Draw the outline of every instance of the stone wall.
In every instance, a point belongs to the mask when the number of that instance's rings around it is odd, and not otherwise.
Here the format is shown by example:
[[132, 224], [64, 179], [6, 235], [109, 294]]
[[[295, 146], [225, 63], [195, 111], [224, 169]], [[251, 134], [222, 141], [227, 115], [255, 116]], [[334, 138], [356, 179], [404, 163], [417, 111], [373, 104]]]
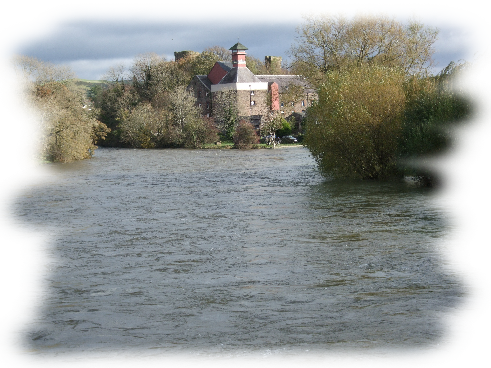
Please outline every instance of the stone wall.
[[256, 116], [265, 116], [269, 113], [270, 109], [267, 102], [268, 100], [268, 91], [264, 90], [254, 91], [246, 91], [242, 90], [237, 92], [237, 104], [239, 112], [239, 116], [243, 117]]

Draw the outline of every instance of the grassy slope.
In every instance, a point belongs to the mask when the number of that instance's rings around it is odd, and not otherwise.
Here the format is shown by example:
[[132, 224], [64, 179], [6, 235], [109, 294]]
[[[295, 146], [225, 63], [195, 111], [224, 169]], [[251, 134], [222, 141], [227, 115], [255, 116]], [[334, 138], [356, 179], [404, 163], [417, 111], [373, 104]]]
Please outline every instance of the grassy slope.
[[74, 78], [73, 83], [75, 86], [75, 88], [80, 90], [86, 94], [89, 92], [90, 88], [96, 85], [100, 85], [102, 86], [108, 84], [108, 82], [107, 81], [99, 80], [89, 80], [79, 79], [75, 79]]

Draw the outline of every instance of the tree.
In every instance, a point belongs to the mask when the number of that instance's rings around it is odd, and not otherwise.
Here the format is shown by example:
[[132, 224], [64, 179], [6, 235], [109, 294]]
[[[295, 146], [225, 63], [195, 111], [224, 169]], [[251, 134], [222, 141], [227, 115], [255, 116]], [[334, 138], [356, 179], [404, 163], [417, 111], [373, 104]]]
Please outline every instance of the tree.
[[258, 75], [262, 75], [267, 74], [267, 69], [265, 63], [251, 55], [246, 55], [246, 63], [247, 67], [253, 74]]
[[322, 82], [323, 76], [326, 72], [366, 64], [375, 64], [399, 68], [409, 75], [425, 75], [432, 64], [433, 45], [437, 38], [438, 31], [414, 21], [404, 24], [385, 17], [357, 17], [351, 20], [341, 17], [334, 17], [320, 16], [316, 18], [306, 18], [304, 24], [297, 29], [298, 36], [296, 44], [292, 45], [290, 53], [293, 60], [292, 65], [294, 72], [310, 78], [312, 82], [318, 85]]
[[221, 61], [220, 57], [213, 53], [208, 51], [204, 51], [193, 59], [191, 63], [192, 65], [192, 75], [207, 75], [215, 64], [216, 62]]
[[266, 117], [264, 122], [261, 127], [261, 135], [266, 137], [267, 145], [273, 145], [274, 149], [277, 143], [276, 140], [276, 132], [283, 127], [284, 122], [286, 121], [281, 115], [277, 114], [271, 115], [271, 114]]
[[205, 49], [204, 52], [210, 53], [216, 56], [219, 62], [220, 61], [231, 62], [232, 60], [231, 54], [230, 50], [220, 46], [213, 46]]
[[184, 127], [184, 135], [183, 146], [190, 148], [202, 148], [205, 144], [212, 143], [218, 141], [218, 131], [213, 121], [213, 119], [209, 118], [198, 118], [200, 119], [195, 119], [187, 123]]
[[234, 147], [240, 149], [250, 149], [259, 143], [259, 138], [254, 127], [250, 122], [244, 120], [240, 120], [238, 124], [234, 133], [233, 139], [234, 143]]
[[397, 174], [397, 145], [400, 134], [405, 100], [403, 84], [405, 74], [400, 70], [377, 65], [366, 65], [327, 73], [325, 84], [319, 90], [319, 99], [309, 111], [305, 139], [307, 145], [322, 171], [330, 175], [366, 179], [382, 179]]
[[58, 82], [66, 84], [75, 77], [75, 73], [67, 66], [61, 65], [55, 65], [51, 63], [41, 61], [35, 58], [21, 55], [19, 55], [14, 58], [14, 62], [16, 69], [19, 73], [19, 77], [24, 79], [24, 82], [28, 84], [28, 87], [32, 87], [35, 85], [40, 85], [48, 83]]
[[173, 61], [167, 61], [163, 58], [153, 53], [139, 55], [131, 68], [132, 76], [132, 85], [141, 100], [149, 102], [155, 101], [180, 86], [186, 86], [192, 78], [189, 65], [191, 59], [184, 59], [177, 62]]
[[491, 54], [489, 50], [479, 56], [472, 62], [464, 62], [460, 64], [451, 63], [435, 80], [429, 81], [414, 80], [408, 85], [403, 134], [401, 142], [400, 155], [401, 164], [407, 174], [417, 177], [424, 185], [434, 187], [460, 187], [471, 184], [478, 185], [491, 185]]
[[121, 140], [126, 143], [135, 148], [154, 148], [159, 134], [162, 130], [162, 121], [159, 117], [157, 111], [154, 110], [150, 103], [146, 102], [147, 103], [141, 103], [122, 117], [119, 127], [121, 131]]
[[220, 132], [224, 137], [226, 139], [233, 139], [233, 134], [234, 134], [236, 125], [238, 121], [238, 110], [236, 101], [237, 97], [235, 91], [222, 91], [214, 95], [213, 103], [213, 107], [215, 122]]
[[195, 148], [201, 147], [203, 144], [210, 143], [217, 140], [216, 128], [211, 126], [211, 120], [207, 119], [201, 117], [199, 109], [196, 105], [196, 99], [186, 88], [181, 86], [171, 92], [168, 107], [170, 123], [169, 129], [171, 129], [174, 145]]
[[23, 56], [16, 58], [16, 66], [24, 79], [27, 101], [38, 111], [43, 134], [41, 138], [41, 157], [49, 161], [68, 162], [91, 157], [98, 141], [104, 139], [109, 130], [106, 126], [96, 119], [84, 106], [84, 96], [74, 87], [72, 80], [74, 73], [65, 66], [58, 66], [40, 61], [34, 58]]
[[216, 62], [220, 61], [231, 62], [231, 55], [230, 51], [220, 46], [213, 46], [207, 48], [201, 53], [192, 60], [192, 76], [197, 75], [207, 75], [212, 68]]
[[276, 131], [276, 135], [280, 137], [282, 137], [290, 135], [292, 132], [292, 127], [290, 123], [286, 119], [282, 118], [281, 121], [282, 123], [281, 128]]

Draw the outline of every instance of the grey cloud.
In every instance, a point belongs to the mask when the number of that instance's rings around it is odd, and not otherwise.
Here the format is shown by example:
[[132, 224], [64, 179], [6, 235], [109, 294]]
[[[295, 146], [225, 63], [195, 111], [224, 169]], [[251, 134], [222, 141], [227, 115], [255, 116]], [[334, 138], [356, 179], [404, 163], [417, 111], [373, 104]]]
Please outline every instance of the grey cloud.
[[[0, 8], [0, 57], [7, 57], [14, 53], [24, 54], [48, 61], [69, 64], [80, 77], [92, 79], [104, 73], [110, 60], [131, 60], [141, 53], [152, 52], [172, 58], [174, 51], [187, 50], [201, 51], [206, 47], [218, 45], [228, 48], [239, 40], [249, 48], [249, 53], [259, 58], [269, 55], [286, 56], [286, 52], [295, 40], [295, 29], [300, 22], [300, 11], [307, 9], [311, 0], [290, 0], [282, 1], [252, 0], [245, 3], [217, 0], [162, 1], [152, 0], [93, 0], [89, 1], [63, 0], [41, 1], [18, 0]], [[398, 15], [399, 20], [405, 21], [412, 7], [416, 8], [426, 24], [440, 28], [439, 39], [435, 46], [436, 51], [435, 58], [442, 68], [452, 60], [470, 59], [476, 51], [484, 51], [490, 41], [491, 23], [487, 18], [491, 11], [491, 2], [482, 0], [462, 2], [455, 0], [397, 2], [386, 0], [371, 0], [372, 6]], [[312, 1], [317, 8], [334, 10], [343, 9], [351, 13], [361, 1], [356, 0], [340, 1]]]

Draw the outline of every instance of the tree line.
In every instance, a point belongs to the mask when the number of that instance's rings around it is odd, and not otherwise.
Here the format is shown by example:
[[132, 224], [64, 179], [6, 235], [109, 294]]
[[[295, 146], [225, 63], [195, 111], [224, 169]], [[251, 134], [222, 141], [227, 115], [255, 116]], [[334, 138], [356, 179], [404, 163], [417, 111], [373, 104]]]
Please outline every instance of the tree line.
[[[196, 103], [196, 98], [185, 89], [195, 74], [207, 74], [217, 61], [231, 61], [230, 51], [222, 47], [212, 46], [197, 55], [189, 55], [176, 61], [169, 60], [152, 53], [137, 56], [129, 71], [122, 66], [112, 67], [105, 76], [106, 83], [94, 84], [87, 93], [77, 87], [74, 73], [67, 67], [50, 64], [31, 57], [20, 56], [15, 59], [15, 66], [22, 76], [28, 102], [35, 108], [40, 116], [43, 134], [40, 144], [41, 157], [45, 160], [55, 162], [68, 162], [91, 157], [97, 146], [148, 148], [176, 147], [199, 148], [205, 144], [218, 141], [221, 137], [234, 141], [237, 147], [249, 147], [258, 140], [251, 134], [251, 127], [242, 125], [239, 133], [235, 134], [239, 119], [231, 97], [225, 94], [216, 100], [222, 108], [215, 118], [202, 117]], [[248, 67], [255, 74], [285, 73], [277, 65], [269, 65], [251, 56], [247, 56]]]
[[[471, 116], [474, 107], [468, 98], [454, 88], [455, 80], [468, 65], [451, 63], [437, 75], [432, 75], [434, 48], [438, 30], [413, 21], [404, 24], [388, 17], [358, 17], [352, 18], [319, 16], [305, 19], [297, 30], [297, 37], [289, 50], [290, 64], [286, 70], [247, 55], [247, 66], [255, 74], [296, 74], [305, 76], [317, 93], [317, 101], [306, 110], [306, 116], [302, 124], [304, 142], [316, 160], [322, 172], [331, 177], [371, 179], [385, 179], [407, 175], [417, 175], [431, 183], [434, 173], [400, 164], [412, 158], [444, 152], [452, 143], [451, 126]], [[73, 76], [66, 68], [49, 65], [30, 58], [20, 57], [17, 64], [27, 77], [30, 100], [40, 111], [44, 128], [43, 155], [47, 160], [63, 162], [90, 157], [96, 145], [143, 148], [180, 147], [197, 148], [220, 139], [234, 140], [237, 147], [249, 147], [257, 141], [246, 121], [240, 124], [233, 97], [226, 93], [216, 97], [214, 117], [201, 117], [195, 98], [185, 89], [195, 74], [207, 74], [217, 61], [231, 61], [230, 51], [215, 45], [200, 53], [169, 61], [155, 54], [137, 55], [129, 71], [120, 66], [109, 69], [106, 78], [108, 83], [93, 86], [86, 97], [72, 87]], [[290, 129], [284, 118], [267, 118], [262, 133], [267, 134], [281, 129]], [[90, 102], [92, 109], [84, 109]]]
[[405, 175], [417, 176], [426, 185], [433, 185], [437, 179], [434, 172], [429, 172], [427, 168], [409, 166], [410, 159], [426, 157], [446, 151], [452, 142], [451, 127], [469, 117], [473, 110], [472, 102], [455, 88], [457, 78], [467, 66], [466, 63], [451, 63], [437, 75], [431, 75], [430, 69], [433, 65], [434, 44], [439, 31], [417, 22], [401, 23], [389, 18], [358, 17], [351, 19], [340, 17], [306, 18], [304, 23], [298, 30], [298, 37], [290, 52], [293, 59], [292, 69], [297, 73], [305, 75], [318, 91], [318, 101], [308, 110], [304, 142], [318, 162], [319, 167], [327, 176], [344, 178], [379, 179], [399, 178]]
[[[128, 72], [121, 67], [113, 68], [106, 74], [110, 83], [107, 87], [97, 86], [92, 89], [91, 96], [99, 118], [111, 131], [101, 144], [107, 146], [146, 148], [180, 147], [195, 148], [223, 139], [233, 140], [239, 120], [237, 108], [230, 93], [223, 93], [214, 100], [216, 114], [212, 117], [202, 117], [196, 103], [196, 98], [186, 89], [194, 75], [206, 75], [217, 61], [231, 61], [230, 51], [218, 46], [213, 46], [196, 55], [191, 54], [175, 60], [169, 60], [152, 53], [137, 56]], [[255, 74], [270, 74], [284, 72], [279, 67], [262, 62], [252, 56], [247, 56], [248, 67]]]

